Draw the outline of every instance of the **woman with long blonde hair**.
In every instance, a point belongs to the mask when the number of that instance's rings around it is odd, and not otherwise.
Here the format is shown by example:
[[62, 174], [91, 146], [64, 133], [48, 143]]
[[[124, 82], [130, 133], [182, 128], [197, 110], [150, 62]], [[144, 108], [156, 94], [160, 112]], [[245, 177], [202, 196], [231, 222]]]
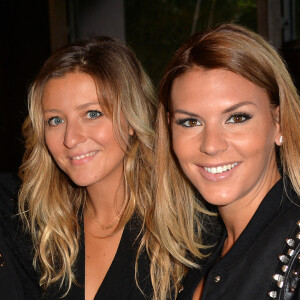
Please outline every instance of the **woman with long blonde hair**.
[[175, 298], [181, 287], [181, 281], [188, 266], [195, 266], [190, 256], [202, 256], [194, 242], [196, 236], [192, 216], [196, 211], [192, 202], [190, 208], [185, 204], [174, 201], [155, 203], [153, 191], [154, 145], [154, 122], [156, 114], [156, 104], [151, 83], [132, 51], [120, 42], [108, 37], [100, 37], [66, 46], [55, 53], [47, 60], [30, 89], [29, 98], [29, 115], [24, 124], [23, 130], [26, 141], [26, 150], [20, 172], [22, 184], [19, 194], [19, 211], [33, 242], [34, 248], [34, 266], [40, 276], [40, 284], [44, 290], [43, 297], [50, 299], [61, 297], [68, 299], [160, 299]]
[[[198, 261], [202, 267], [191, 272], [184, 283], [184, 290], [178, 299], [232, 300], [247, 299], [299, 299], [300, 291], [300, 255], [300, 133], [299, 129], [300, 115], [300, 101], [296, 89], [284, 63], [274, 48], [259, 35], [241, 26], [230, 24], [225, 24], [207, 32], [195, 34], [177, 51], [168, 66], [160, 85], [159, 96], [157, 157], [158, 180], [157, 201], [161, 199], [169, 199], [171, 189], [177, 190], [181, 201], [189, 203], [192, 199], [209, 204], [216, 208], [224, 224], [224, 229], [208, 260]], [[187, 189], [187, 177], [189, 181], [189, 189], [196, 188], [200, 196], [196, 200], [194, 195], [180, 192]], [[171, 179], [179, 177], [183, 179], [176, 181], [175, 187]], [[213, 234], [214, 230], [204, 227]], [[164, 161], [168, 161], [167, 168]]]

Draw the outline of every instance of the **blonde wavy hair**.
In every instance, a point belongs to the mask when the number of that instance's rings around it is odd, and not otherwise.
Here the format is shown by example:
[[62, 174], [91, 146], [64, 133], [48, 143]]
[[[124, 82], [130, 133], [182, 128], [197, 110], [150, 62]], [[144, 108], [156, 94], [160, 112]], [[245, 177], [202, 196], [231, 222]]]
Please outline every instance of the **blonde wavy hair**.
[[[119, 225], [123, 227], [135, 212], [142, 222], [141, 238], [136, 263], [136, 280], [138, 284], [138, 258], [142, 251], [146, 251], [151, 261], [150, 271], [153, 288], [153, 299], [166, 299], [177, 294], [185, 269], [184, 264], [187, 260], [180, 250], [182, 241], [167, 230], [164, 223], [170, 214], [175, 214], [178, 208], [172, 203], [166, 203], [160, 207], [153, 202], [154, 136], [154, 125], [157, 109], [152, 84], [131, 50], [126, 46], [118, 41], [108, 37], [101, 37], [69, 45], [57, 51], [46, 62], [31, 87], [29, 94], [29, 115], [25, 121], [23, 127], [26, 148], [22, 165], [19, 172], [23, 182], [19, 194], [19, 211], [27, 229], [31, 234], [34, 246], [34, 267], [41, 273], [40, 284], [45, 290], [55, 283], [66, 285], [68, 291], [75, 280], [73, 268], [79, 250], [80, 222], [86, 199], [86, 189], [73, 184], [56, 164], [48, 150], [44, 138], [44, 125], [42, 109], [42, 99], [45, 86], [50, 79], [62, 77], [71, 72], [80, 72], [90, 75], [95, 82], [100, 104], [105, 113], [112, 119], [115, 135], [121, 146], [126, 144], [124, 166], [124, 178], [127, 204]], [[134, 135], [128, 139], [127, 130], [129, 126], [134, 130]], [[182, 247], [187, 248], [191, 243], [187, 236]], [[174, 228], [178, 228], [182, 213], [178, 215]]]
[[[189, 220], [178, 219], [188, 227], [191, 236], [194, 227], [205, 230], [205, 226], [199, 217], [206, 211], [200, 206], [204, 202], [197, 198], [193, 192], [193, 188], [184, 175], [173, 152], [171, 142], [171, 132], [168, 120], [172, 112], [172, 101], [171, 96], [174, 80], [190, 71], [195, 67], [200, 67], [206, 69], [221, 69], [228, 70], [240, 75], [268, 92], [271, 107], [280, 107], [280, 120], [283, 143], [281, 147], [276, 146], [278, 162], [281, 161], [284, 177], [289, 178], [296, 192], [300, 196], [300, 132], [299, 128], [300, 116], [300, 103], [299, 96], [291, 78], [283, 61], [275, 49], [259, 35], [241, 26], [230, 24], [224, 24], [205, 33], [198, 33], [189, 38], [177, 51], [169, 63], [160, 84], [157, 124], [156, 161], [157, 178], [156, 203], [173, 203], [177, 205], [185, 206]], [[194, 245], [190, 245], [190, 252], [201, 259], [201, 253], [197, 253], [197, 247], [201, 248], [201, 235], [196, 235]], [[175, 226], [174, 231], [179, 230]], [[173, 220], [168, 220], [173, 224]]]

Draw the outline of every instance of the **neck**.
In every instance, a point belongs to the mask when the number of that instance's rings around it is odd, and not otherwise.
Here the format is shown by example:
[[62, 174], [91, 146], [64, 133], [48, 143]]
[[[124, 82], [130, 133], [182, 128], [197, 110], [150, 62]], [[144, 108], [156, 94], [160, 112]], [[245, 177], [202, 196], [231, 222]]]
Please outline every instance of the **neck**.
[[121, 217], [124, 208], [125, 196], [125, 189], [124, 187], [123, 174], [119, 179], [109, 183], [105, 182], [96, 184], [87, 188], [88, 197], [87, 200], [87, 205], [92, 215], [96, 220], [102, 224], [110, 224], [114, 221]]
[[257, 185], [253, 191], [246, 196], [228, 205], [218, 207], [220, 214], [225, 225], [227, 232], [227, 238], [224, 244], [222, 255], [223, 256], [229, 251], [246, 227], [255, 213], [264, 198], [270, 190], [281, 177], [276, 165], [273, 166], [269, 175]]

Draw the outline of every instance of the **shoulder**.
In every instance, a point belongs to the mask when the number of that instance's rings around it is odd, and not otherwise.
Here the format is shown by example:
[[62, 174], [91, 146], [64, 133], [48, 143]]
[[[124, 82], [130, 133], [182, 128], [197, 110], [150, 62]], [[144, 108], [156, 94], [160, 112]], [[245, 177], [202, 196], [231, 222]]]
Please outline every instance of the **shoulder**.
[[287, 180], [284, 185], [284, 191], [278, 219], [272, 227], [277, 228], [273, 231], [273, 235], [277, 234], [281, 231], [283, 231], [282, 239], [282, 245], [280, 253], [278, 253], [277, 265], [274, 273], [273, 280], [269, 294], [270, 298], [283, 299], [299, 299], [300, 287], [300, 276], [299, 278], [300, 270], [300, 198], [292, 187], [291, 183]]
[[17, 175], [13, 173], [0, 173], [0, 225], [3, 231], [4, 238], [15, 235], [17, 227], [19, 227], [19, 219], [17, 216], [17, 198], [20, 181]]
[[13, 263], [13, 259], [9, 250], [3, 238], [2, 231], [0, 228], [0, 281], [1, 295], [1, 299], [12, 299], [10, 300], [19, 299], [25, 299], [23, 295], [23, 289], [14, 266]]
[[18, 202], [18, 192], [21, 181], [15, 173], [0, 173], [0, 222], [1, 240], [0, 247], [5, 249], [6, 259], [10, 264], [11, 268], [11, 275], [14, 279], [10, 280], [15, 284], [16, 289], [19, 283], [20, 283], [23, 288], [26, 299], [40, 299], [40, 289], [38, 285], [38, 275], [34, 270], [32, 264], [33, 259], [32, 252], [33, 247], [32, 245], [30, 236], [25, 233], [22, 223], [18, 214], [17, 204]]
[[20, 181], [17, 175], [13, 173], [0, 173], [0, 224], [2, 228], [4, 237], [14, 235], [16, 231], [16, 225], [18, 228], [19, 219], [17, 216], [17, 198]]
[[17, 192], [20, 182], [21, 182], [17, 174], [12, 172], [8, 172], [10, 173], [0, 173], [0, 191], [3, 192], [13, 193]]
[[10, 226], [12, 217], [15, 213], [16, 201], [15, 195], [16, 197], [18, 190], [18, 179], [16, 175], [12, 173], [0, 173], [0, 275], [1, 295], [6, 299], [24, 299], [23, 293], [23, 289], [16, 269], [14, 263], [15, 263], [14, 256], [10, 248], [6, 237], [11, 235], [14, 231]]
[[15, 210], [17, 202], [17, 196], [19, 187], [21, 182], [17, 174], [13, 173], [0, 173], [0, 210], [3, 211], [9, 211], [13, 212]]

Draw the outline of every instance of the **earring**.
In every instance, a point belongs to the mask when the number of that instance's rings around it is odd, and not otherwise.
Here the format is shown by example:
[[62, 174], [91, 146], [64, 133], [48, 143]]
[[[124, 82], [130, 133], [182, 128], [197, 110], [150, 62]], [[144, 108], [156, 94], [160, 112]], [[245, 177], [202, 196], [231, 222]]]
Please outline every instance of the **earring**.
[[281, 145], [283, 142], [283, 136], [281, 135], [279, 141]]

